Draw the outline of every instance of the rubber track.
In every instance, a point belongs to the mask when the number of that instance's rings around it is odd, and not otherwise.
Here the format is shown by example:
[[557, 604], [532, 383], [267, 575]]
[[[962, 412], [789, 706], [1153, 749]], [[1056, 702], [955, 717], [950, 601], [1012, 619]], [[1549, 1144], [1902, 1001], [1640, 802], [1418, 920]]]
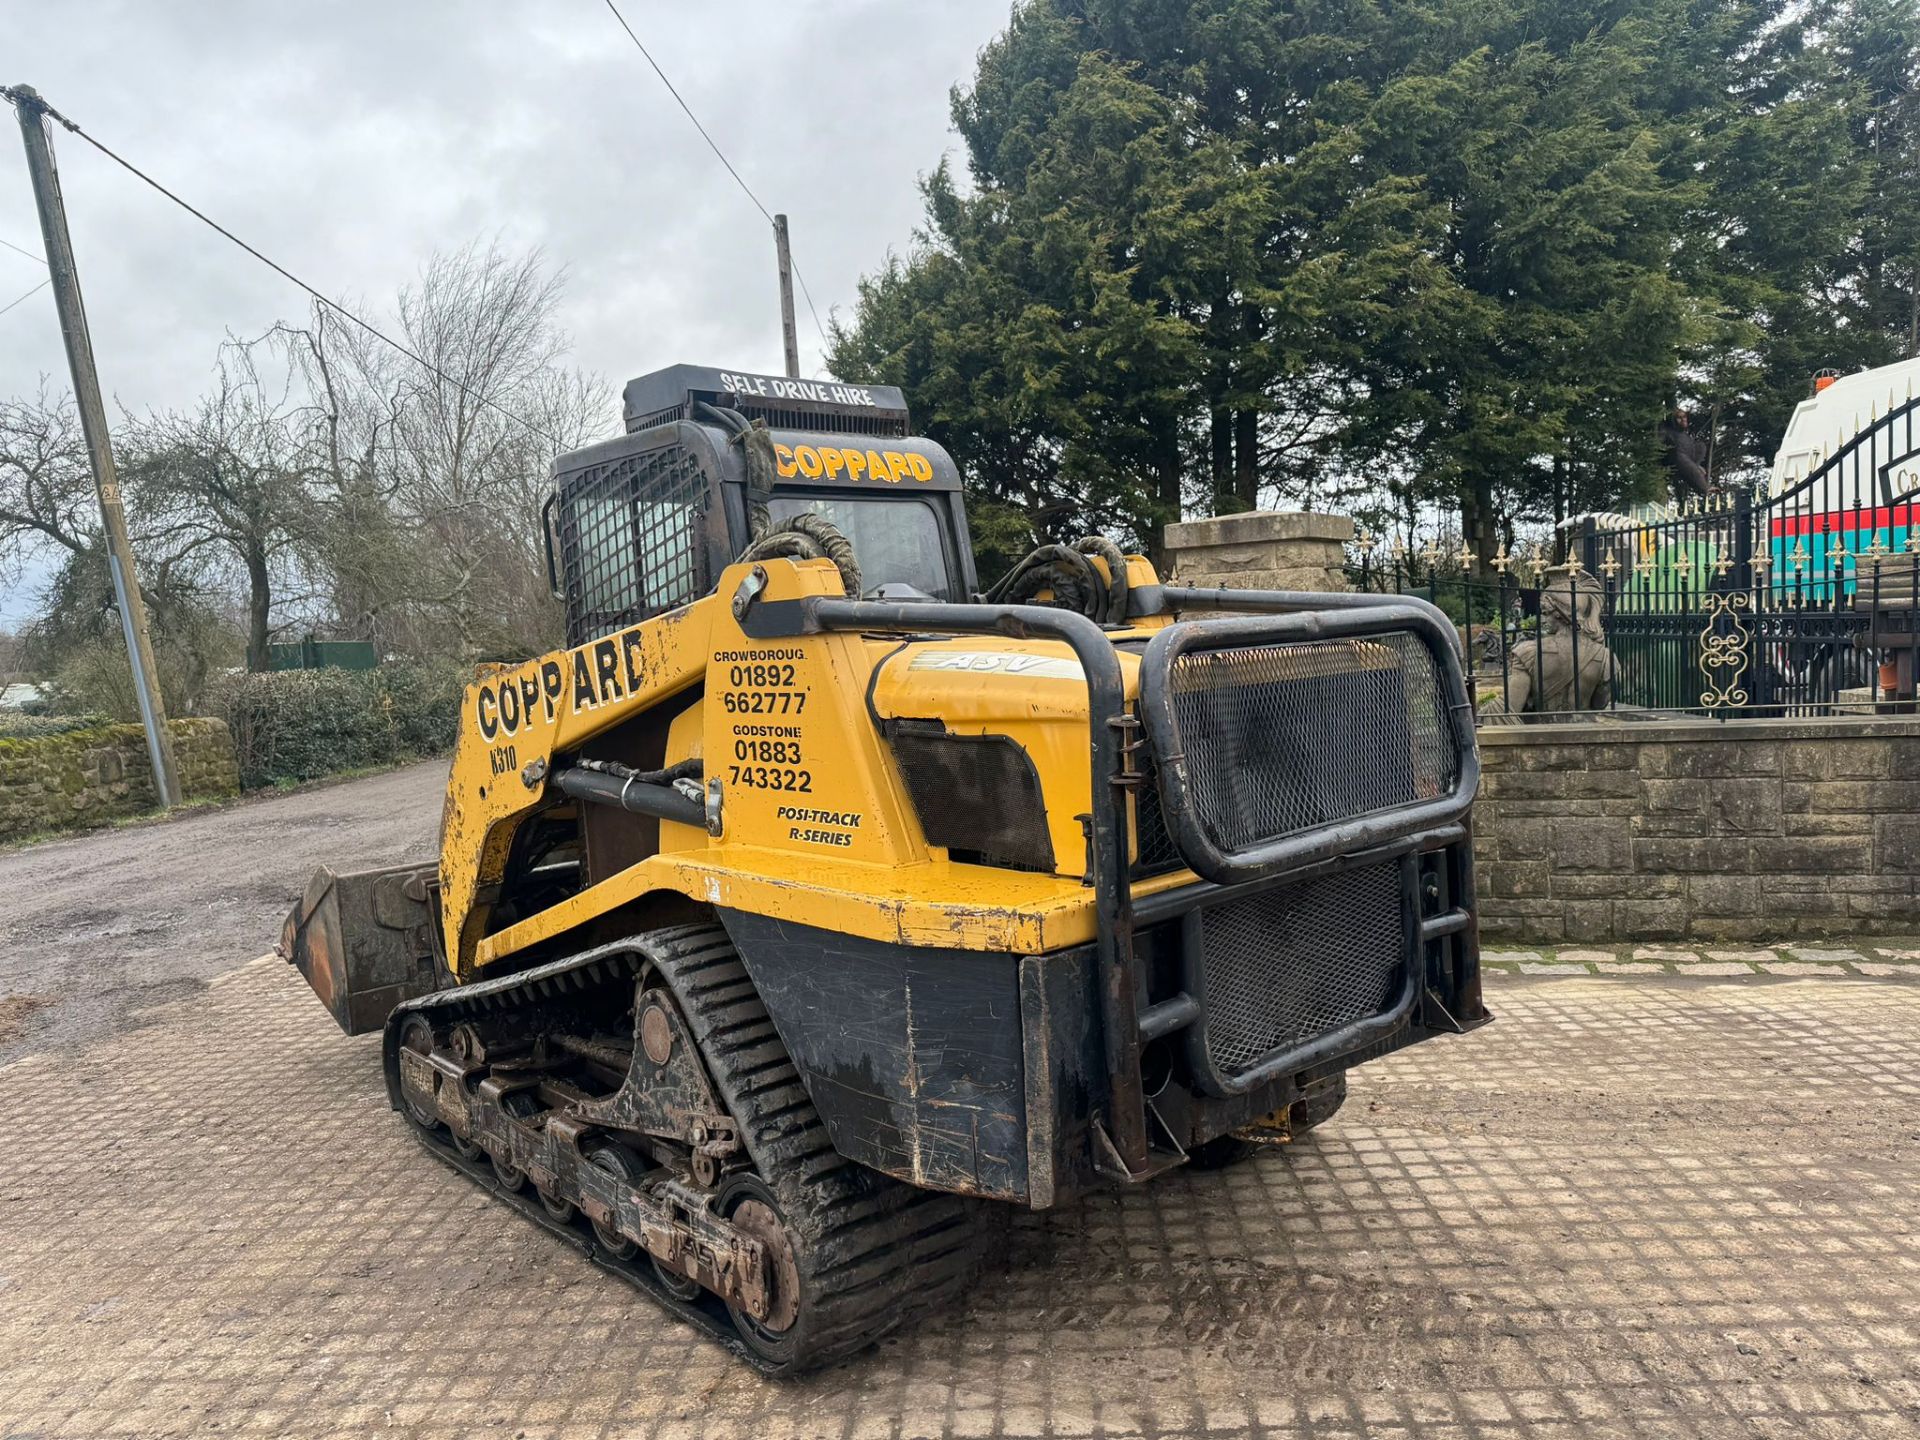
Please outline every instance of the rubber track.
[[1000, 1208], [982, 1201], [914, 1188], [841, 1157], [833, 1145], [732, 943], [718, 926], [688, 926], [647, 936], [646, 951], [675, 993], [721, 1097], [738, 1122], [755, 1170], [776, 1194], [802, 1260], [802, 1284], [811, 1301], [810, 1313], [795, 1327], [796, 1351], [780, 1368], [798, 1370], [830, 1364], [955, 1301], [974, 1273]]
[[691, 925], [657, 931], [516, 975], [443, 991], [402, 1005], [388, 1021], [385, 1050], [390, 1094], [400, 1109], [396, 1044], [401, 1019], [421, 1010], [452, 1019], [462, 1011], [516, 1009], [651, 964], [672, 990], [723, 1102], [738, 1123], [753, 1169], [774, 1193], [795, 1243], [809, 1308], [788, 1335], [790, 1353], [769, 1359], [740, 1337], [714, 1296], [690, 1303], [676, 1299], [654, 1280], [650, 1267], [606, 1256], [575, 1224], [555, 1223], [533, 1200], [497, 1185], [485, 1160], [465, 1161], [443, 1138], [416, 1131], [430, 1150], [538, 1223], [584, 1249], [602, 1267], [643, 1289], [663, 1307], [719, 1339], [765, 1374], [794, 1374], [832, 1364], [957, 1301], [1005, 1219], [1005, 1206], [911, 1187], [839, 1156], [730, 940], [718, 925]]

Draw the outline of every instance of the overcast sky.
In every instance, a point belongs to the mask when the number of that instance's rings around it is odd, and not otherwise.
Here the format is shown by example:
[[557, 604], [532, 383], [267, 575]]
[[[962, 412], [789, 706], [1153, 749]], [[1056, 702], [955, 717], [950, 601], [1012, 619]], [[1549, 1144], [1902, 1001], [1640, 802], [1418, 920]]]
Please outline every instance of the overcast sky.
[[[497, 236], [509, 247], [540, 246], [570, 277], [563, 315], [579, 363], [612, 384], [677, 360], [779, 372], [782, 360], [771, 233], [599, 0], [485, 3], [481, 0], [194, 0], [188, 3], [0, 0], [1, 82], [32, 84], [54, 107], [304, 279], [382, 312], [431, 252]], [[851, 304], [859, 276], [906, 246], [922, 214], [916, 180], [959, 142], [948, 126], [948, 92], [1006, 20], [1010, 0], [736, 0], [724, 5], [618, 0], [631, 25], [768, 209], [790, 214], [796, 260], [824, 321]], [[305, 314], [301, 293], [56, 126], [55, 145], [102, 381], [110, 406], [141, 410], [188, 403], [208, 379], [220, 339]], [[0, 316], [0, 394], [31, 392], [43, 372], [64, 389], [68, 377], [49, 291]], [[0, 111], [0, 239], [39, 253], [40, 235], [12, 114]], [[0, 247], [0, 306], [45, 275], [35, 262]], [[802, 300], [799, 319], [802, 372], [817, 373], [823, 345]], [[0, 625], [18, 619], [30, 596], [0, 595]]]

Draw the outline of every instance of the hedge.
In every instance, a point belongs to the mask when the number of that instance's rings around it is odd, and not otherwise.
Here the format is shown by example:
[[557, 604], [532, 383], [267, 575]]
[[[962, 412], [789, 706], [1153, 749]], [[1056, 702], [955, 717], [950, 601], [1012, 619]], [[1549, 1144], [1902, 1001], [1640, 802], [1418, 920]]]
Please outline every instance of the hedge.
[[58, 715], [36, 715], [15, 711], [0, 711], [0, 739], [38, 739], [98, 728], [115, 723], [108, 717], [96, 714]]
[[471, 677], [471, 668], [455, 664], [395, 661], [369, 671], [327, 669], [234, 674], [214, 682], [200, 708], [225, 720], [233, 736], [242, 787], [253, 788], [279, 782], [295, 782], [447, 752], [455, 741], [463, 686]]

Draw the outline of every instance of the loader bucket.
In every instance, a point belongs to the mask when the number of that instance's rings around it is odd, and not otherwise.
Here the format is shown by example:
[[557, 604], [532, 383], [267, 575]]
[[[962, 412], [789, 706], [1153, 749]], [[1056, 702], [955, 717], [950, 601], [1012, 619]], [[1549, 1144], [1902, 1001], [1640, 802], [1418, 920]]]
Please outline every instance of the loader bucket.
[[437, 918], [428, 899], [438, 868], [430, 862], [342, 874], [324, 866], [316, 872], [284, 926], [277, 952], [299, 970], [342, 1029], [349, 1035], [380, 1029], [395, 1005], [439, 988], [441, 983], [430, 931]]

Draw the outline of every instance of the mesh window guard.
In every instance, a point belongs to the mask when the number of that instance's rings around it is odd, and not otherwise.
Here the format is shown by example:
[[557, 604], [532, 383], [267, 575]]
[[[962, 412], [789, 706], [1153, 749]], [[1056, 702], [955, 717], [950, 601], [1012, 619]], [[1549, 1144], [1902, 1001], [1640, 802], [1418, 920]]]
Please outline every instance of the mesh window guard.
[[672, 446], [618, 456], [562, 478], [559, 530], [568, 618], [568, 641], [570, 646], [688, 603], [705, 593], [712, 583], [705, 539], [710, 486], [697, 458], [684, 447]]

